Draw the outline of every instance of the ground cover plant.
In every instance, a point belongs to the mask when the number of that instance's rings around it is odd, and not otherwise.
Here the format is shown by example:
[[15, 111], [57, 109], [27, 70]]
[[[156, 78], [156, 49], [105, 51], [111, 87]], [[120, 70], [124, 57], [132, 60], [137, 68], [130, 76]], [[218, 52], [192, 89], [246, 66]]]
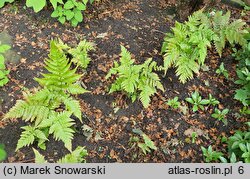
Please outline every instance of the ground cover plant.
[[[241, 5], [234, 6], [226, 1], [189, 8], [194, 10], [185, 17], [180, 17], [180, 7], [178, 1], [131, 0], [87, 1], [70, 0], [28, 1], [0, 1], [0, 74], [0, 81], [5, 80], [0, 87], [0, 162], [70, 163], [93, 162], [219, 162], [227, 163], [250, 162], [249, 123], [249, 23], [250, 12]], [[53, 21], [52, 16], [58, 19]]]
[[[57, 18], [60, 23], [64, 24], [66, 22], [64, 21], [69, 21], [73, 27], [79, 25], [77, 24], [83, 21], [83, 16], [82, 11], [85, 11], [87, 7], [88, 2], [92, 4], [95, 0], [65, 0], [67, 1], [59, 0], [26, 0], [26, 6], [32, 8], [33, 8], [34, 12], [38, 13], [48, 5], [52, 5], [53, 9], [53, 11], [51, 15], [51, 17]], [[1, 0], [0, 4], [0, 8], [4, 6], [6, 2], [7, 3], [12, 3], [15, 1], [13, 0]]]
[[10, 73], [8, 72], [10, 71], [6, 70], [5, 63], [5, 58], [3, 54], [8, 50], [10, 49], [10, 46], [5, 44], [1, 44], [1, 40], [0, 43], [0, 87], [4, 85], [8, 82], [8, 77], [6, 76]]

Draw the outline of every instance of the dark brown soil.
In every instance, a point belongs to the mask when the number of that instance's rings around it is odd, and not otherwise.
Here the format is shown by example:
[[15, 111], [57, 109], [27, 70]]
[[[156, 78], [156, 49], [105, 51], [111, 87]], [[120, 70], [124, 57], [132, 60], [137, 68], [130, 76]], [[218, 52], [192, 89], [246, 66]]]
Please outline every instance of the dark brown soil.
[[[75, 134], [73, 142], [73, 148], [85, 145], [89, 152], [87, 162], [203, 162], [200, 146], [214, 145], [214, 149], [225, 150], [219, 139], [222, 135], [227, 136], [236, 130], [242, 127], [242, 121], [246, 121], [246, 118], [236, 119], [235, 114], [241, 106], [237, 101], [233, 100], [234, 91], [236, 87], [232, 80], [227, 80], [215, 73], [216, 69], [222, 61], [230, 73], [230, 78], [235, 78], [234, 72], [236, 62], [226, 51], [221, 59], [212, 49], [208, 57], [206, 65], [210, 67], [210, 71], [201, 71], [200, 75], [184, 85], [180, 83], [174, 73], [174, 69], [169, 70], [164, 78], [163, 73], [159, 73], [166, 92], [160, 92], [152, 98], [151, 104], [148, 109], [144, 109], [139, 101], [133, 103], [120, 93], [108, 94], [108, 88], [112, 82], [105, 80], [105, 76], [115, 61], [119, 60], [120, 45], [125, 45], [136, 58], [136, 63], [141, 63], [151, 56], [159, 65], [163, 63], [160, 51], [165, 32], [169, 31], [175, 20], [174, 8], [163, 3], [152, 0], [111, 0], [90, 8], [86, 14], [85, 21], [76, 28], [72, 28], [67, 24], [63, 26], [49, 16], [52, 10], [48, 9], [36, 14], [30, 9], [24, 9], [24, 4], [19, 2], [13, 5], [8, 5], [0, 10], [0, 32], [4, 30], [8, 32], [13, 40], [12, 49], [22, 57], [19, 63], [8, 62], [8, 67], [11, 71], [10, 76], [10, 82], [0, 90], [0, 98], [2, 102], [0, 106], [0, 118], [14, 105], [17, 100], [22, 98], [22, 91], [39, 86], [32, 78], [38, 77], [43, 70], [43, 61], [47, 57], [49, 49], [49, 40], [59, 37], [66, 43], [73, 46], [84, 38], [96, 44], [96, 51], [91, 52], [92, 60], [83, 77], [83, 82], [91, 93], [77, 96], [81, 102], [84, 119], [82, 124], [78, 122], [75, 126]], [[203, 112], [192, 113], [190, 105], [185, 115], [179, 110], [172, 110], [165, 102], [169, 99], [178, 96], [183, 105], [189, 105], [183, 101], [195, 90], [199, 90], [204, 98], [210, 93], [221, 102], [220, 108], [230, 108], [230, 113], [228, 117], [228, 126], [224, 126], [211, 117], [212, 109], [208, 108]], [[8, 157], [5, 162], [34, 162], [34, 155], [31, 148], [37, 145], [24, 148], [15, 153], [15, 148], [21, 133], [20, 127], [27, 125], [19, 119], [7, 122], [0, 122], [0, 137], [0, 143], [5, 144]], [[131, 148], [129, 141], [131, 136], [136, 135], [131, 131], [138, 127], [153, 140], [158, 150], [145, 155], [137, 148]], [[41, 151], [52, 163], [68, 152], [61, 142], [57, 142], [50, 138], [46, 151]], [[98, 140], [91, 139], [87, 141], [82, 130], [83, 124], [90, 126], [96, 132], [101, 133], [102, 139]], [[202, 135], [198, 137], [193, 145], [190, 141], [190, 137], [184, 134], [186, 130], [191, 128], [196, 128], [202, 131]], [[234, 14], [238, 14], [239, 10], [219, 4], [217, 8], [231, 9]], [[209, 81], [209, 86], [205, 86], [205, 81]], [[113, 102], [119, 104], [114, 107]]]

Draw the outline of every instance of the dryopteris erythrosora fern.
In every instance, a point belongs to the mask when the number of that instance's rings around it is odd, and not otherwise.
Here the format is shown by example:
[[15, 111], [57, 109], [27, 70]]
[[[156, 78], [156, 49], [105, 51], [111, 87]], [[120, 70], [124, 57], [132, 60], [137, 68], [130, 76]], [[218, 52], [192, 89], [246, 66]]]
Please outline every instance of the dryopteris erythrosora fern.
[[193, 74], [199, 72], [200, 67], [204, 62], [207, 55], [207, 48], [211, 47], [211, 43], [213, 42], [220, 56], [222, 55], [222, 50], [225, 46], [227, 40], [231, 45], [236, 44], [244, 45], [246, 41], [243, 36], [248, 32], [244, 28], [246, 23], [239, 19], [230, 23], [230, 11], [225, 15], [221, 12], [216, 12], [214, 16], [209, 17], [201, 10], [196, 12], [191, 16], [189, 18], [187, 22], [183, 23], [176, 22], [176, 26], [172, 28], [172, 32], [166, 34], [162, 48], [162, 52], [164, 55], [164, 66], [165, 72], [171, 67], [176, 67], [176, 75], [179, 76], [179, 80], [183, 83], [193, 78]]
[[163, 91], [164, 90], [159, 78], [157, 74], [152, 71], [157, 68], [157, 64], [151, 59], [146, 60], [143, 64], [139, 65], [135, 65], [130, 53], [129, 53], [125, 47], [121, 46], [121, 53], [120, 64], [116, 63], [115, 61], [114, 67], [110, 69], [109, 73], [107, 74], [106, 78], [110, 78], [113, 74], [118, 76], [116, 80], [112, 85], [109, 92], [110, 93], [117, 91], [122, 91], [126, 92], [133, 102], [138, 98], [139, 98], [145, 108], [149, 106], [150, 101], [150, 97], [157, 92], [157, 88]]
[[75, 115], [81, 121], [81, 108], [79, 102], [71, 97], [71, 94], [80, 94], [88, 91], [84, 89], [76, 82], [80, 79], [81, 75], [76, 74], [76, 68], [71, 69], [71, 63], [64, 53], [60, 46], [58, 41], [51, 41], [49, 58], [45, 60], [46, 68], [49, 73], [42, 74], [43, 78], [38, 78], [34, 79], [44, 88], [32, 94], [25, 94], [23, 100], [18, 100], [15, 106], [11, 108], [9, 112], [5, 115], [4, 119], [13, 118], [21, 118], [25, 121], [30, 121], [33, 125], [23, 127], [24, 131], [22, 132], [21, 137], [18, 142], [16, 150], [32, 144], [37, 140], [39, 148], [46, 149], [45, 143], [48, 139], [49, 134], [53, 134], [53, 136], [56, 140], [60, 140], [64, 142], [66, 148], [71, 151], [71, 141], [73, 137], [74, 130], [70, 128], [75, 124], [70, 116]]
[[[75, 150], [70, 153], [66, 155], [62, 158], [57, 161], [56, 163], [84, 163], [86, 162], [85, 158], [88, 154], [87, 150], [83, 147], [78, 146]], [[35, 163], [49, 163], [44, 159], [46, 158], [35, 149], [33, 147], [33, 150], [35, 154]]]

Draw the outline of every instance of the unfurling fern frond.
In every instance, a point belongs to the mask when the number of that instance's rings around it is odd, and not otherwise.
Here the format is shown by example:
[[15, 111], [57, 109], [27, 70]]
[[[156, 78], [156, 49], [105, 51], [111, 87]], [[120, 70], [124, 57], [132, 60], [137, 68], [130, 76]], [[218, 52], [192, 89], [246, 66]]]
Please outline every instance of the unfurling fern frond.
[[[84, 90], [79, 84], [75, 83], [80, 79], [81, 75], [76, 74], [76, 68], [74, 69], [69, 69], [71, 68], [71, 64], [64, 53], [62, 52], [60, 48], [58, 48], [55, 41], [51, 41], [49, 58], [45, 62], [46, 66], [44, 67], [51, 73], [43, 74], [43, 78], [35, 78], [36, 81], [42, 86], [52, 91], [58, 91], [58, 93], [63, 93], [72, 91], [77, 92], [78, 92], [81, 88], [83, 92]], [[75, 90], [77, 85], [78, 89], [79, 90]], [[71, 89], [72, 86], [75, 89]]]
[[22, 132], [21, 137], [18, 141], [16, 149], [16, 151], [21, 148], [33, 144], [36, 139], [47, 140], [48, 140], [44, 133], [40, 130], [35, 127], [29, 126], [23, 126], [25, 127], [20, 127], [25, 130]]
[[109, 93], [111, 93], [115, 91], [123, 91], [127, 93], [132, 100], [132, 103], [138, 96], [142, 103], [145, 108], [149, 106], [151, 96], [156, 93], [157, 89], [164, 90], [159, 78], [157, 74], [152, 71], [158, 69], [156, 62], [152, 62], [152, 59], [149, 59], [142, 64], [140, 65], [134, 65], [134, 61], [131, 57], [131, 55], [127, 50], [125, 47], [121, 46], [121, 58], [120, 60], [121, 64], [116, 63], [115, 61], [115, 66], [110, 70], [106, 77], [106, 78], [110, 78], [113, 75], [118, 75], [118, 77], [111, 87]]

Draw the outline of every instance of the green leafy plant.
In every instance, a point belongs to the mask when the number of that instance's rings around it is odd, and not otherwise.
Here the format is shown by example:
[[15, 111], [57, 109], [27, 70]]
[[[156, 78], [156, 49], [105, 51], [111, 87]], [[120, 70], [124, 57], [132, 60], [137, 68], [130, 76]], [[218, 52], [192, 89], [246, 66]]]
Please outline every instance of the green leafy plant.
[[222, 11], [217, 11], [213, 17], [212, 18], [212, 26], [214, 33], [213, 41], [218, 53], [219, 53], [220, 57], [222, 55], [222, 51], [225, 47], [227, 41], [232, 45], [237, 44], [241, 44], [239, 45], [243, 46], [246, 44], [246, 40], [243, 36], [249, 32], [243, 27], [247, 24], [240, 19], [238, 19], [232, 22], [230, 22], [230, 18], [231, 14], [229, 10], [224, 16]]
[[5, 152], [5, 148], [3, 144], [0, 144], [0, 162], [6, 159], [7, 155], [6, 150]]
[[[63, 158], [59, 159], [56, 163], [84, 163], [86, 162], [85, 158], [88, 154], [87, 149], [86, 151], [85, 147], [79, 147], [79, 145], [76, 149], [69, 154], [65, 155]], [[33, 148], [33, 149], [35, 156], [35, 163], [48, 163], [45, 159], [45, 157], [39, 153], [36, 149]]]
[[106, 75], [106, 79], [110, 78], [113, 74], [114, 75], [118, 76], [116, 80], [112, 85], [109, 92], [110, 93], [117, 91], [122, 91], [126, 92], [133, 102], [138, 98], [139, 98], [145, 108], [149, 106], [150, 101], [150, 97], [157, 92], [157, 88], [163, 91], [164, 90], [159, 78], [157, 74], [152, 71], [157, 69], [157, 64], [151, 59], [146, 60], [143, 64], [139, 65], [135, 65], [130, 53], [129, 53], [125, 47], [121, 46], [121, 53], [120, 64], [116, 63], [115, 61], [114, 67], [110, 69], [109, 73]]
[[138, 137], [134, 137], [130, 138], [130, 143], [134, 143], [137, 144], [138, 147], [142, 150], [145, 155], [149, 152], [150, 154], [151, 150], [157, 150], [157, 148], [152, 140], [143, 132], [139, 129], [133, 129], [133, 132], [136, 134], [140, 135], [142, 137], [143, 141], [144, 142], [140, 142], [140, 138]]
[[223, 157], [223, 153], [215, 151], [214, 152], [211, 145], [207, 148], [206, 148], [202, 146], [201, 148], [205, 161], [206, 162], [208, 163], [214, 161], [219, 161], [220, 158]]
[[226, 117], [227, 113], [228, 115], [229, 109], [223, 109], [221, 112], [220, 110], [216, 108], [213, 114], [212, 113], [212, 117], [220, 121], [222, 121], [226, 126], [228, 123]]
[[[54, 10], [52, 14], [51, 13], [51, 17], [57, 17], [59, 22], [63, 23], [64, 25], [65, 21], [70, 21], [72, 26], [74, 26], [74, 27], [78, 25], [78, 23], [83, 21], [83, 16], [82, 11], [85, 11], [86, 9], [87, 3], [90, 2], [91, 4], [95, 1], [93, 0], [46, 0], [26, 0], [26, 6], [29, 7], [33, 8], [33, 9], [36, 13], [40, 11], [49, 4], [50, 4], [52, 5]], [[1, 0], [0, 3], [0, 8], [3, 7], [6, 2], [12, 3], [15, 0]]]
[[8, 81], [7, 75], [9, 74], [9, 70], [6, 70], [5, 61], [5, 59], [3, 55], [5, 52], [11, 48], [9, 45], [1, 44], [1, 41], [0, 44], [0, 87], [4, 86], [7, 82], [8, 84], [9, 79]]
[[90, 58], [88, 55], [88, 52], [92, 50], [94, 50], [94, 44], [90, 42], [88, 42], [85, 40], [84, 40], [80, 42], [76, 48], [70, 48], [68, 52], [69, 53], [73, 56], [72, 61], [74, 63], [80, 66], [85, 69], [86, 67], [87, 69], [88, 63], [89, 65], [91, 59]]
[[208, 102], [210, 101], [203, 99], [202, 98], [198, 92], [196, 90], [193, 94], [192, 92], [191, 98], [186, 98], [185, 100], [193, 105], [193, 112], [195, 112], [199, 110], [199, 109], [204, 110], [204, 106], [202, 105], [206, 105], [210, 103]]
[[17, 145], [16, 151], [24, 146], [28, 146], [37, 141], [39, 148], [46, 149], [45, 143], [48, 139], [49, 134], [53, 134], [54, 140], [60, 140], [64, 143], [66, 148], [71, 151], [72, 146], [71, 141], [73, 137], [74, 131], [72, 128], [74, 121], [71, 117], [73, 115], [81, 121], [81, 108], [79, 102], [70, 95], [84, 93], [88, 91], [81, 87], [77, 82], [80, 79], [81, 75], [76, 74], [76, 68], [71, 69], [71, 63], [64, 53], [61, 48], [57, 46], [57, 41], [51, 41], [49, 58], [45, 60], [45, 67], [49, 72], [45, 74], [42, 74], [43, 78], [34, 78], [44, 88], [32, 94], [30, 93], [24, 94], [24, 100], [18, 100], [5, 116], [4, 119], [15, 118], [21, 118], [25, 121], [30, 121], [32, 125], [22, 127], [23, 131]]
[[219, 67], [216, 71], [217, 74], [220, 75], [222, 74], [227, 80], [229, 77], [228, 71], [225, 69], [224, 64], [223, 62], [222, 62]]
[[176, 22], [175, 27], [172, 28], [172, 32], [166, 34], [162, 48], [162, 52], [164, 56], [164, 66], [165, 72], [171, 67], [176, 67], [176, 75], [179, 76], [179, 80], [183, 83], [193, 78], [193, 73], [199, 73], [200, 66], [204, 64], [207, 53], [207, 48], [211, 46], [211, 42], [214, 43], [217, 50], [220, 55], [222, 54], [222, 49], [224, 48], [227, 41], [231, 44], [236, 44], [245, 45], [246, 41], [243, 36], [248, 32], [244, 28], [246, 23], [239, 19], [230, 23], [230, 12], [226, 13], [224, 16], [221, 11], [216, 12], [214, 16], [210, 17], [203, 13], [201, 9], [189, 17], [188, 21], [184, 23]]
[[[228, 161], [231, 163], [235, 163], [239, 161], [247, 163], [250, 163], [250, 122], [245, 123], [248, 125], [248, 131], [243, 131], [239, 130], [235, 132], [236, 133], [228, 138], [224, 137], [222, 139], [224, 140], [221, 142], [226, 142], [227, 144], [227, 152], [225, 157], [221, 155], [219, 158], [223, 164], [224, 163], [228, 163]], [[206, 149], [202, 149], [205, 151], [202, 153], [208, 153], [208, 150]], [[208, 161], [208, 162], [212, 161], [211, 158]], [[210, 149], [210, 154], [212, 151], [212, 149]], [[216, 157], [217, 158], [218, 160], [218, 157]], [[226, 158], [228, 157], [229, 159]]]
[[241, 88], [236, 90], [236, 92], [234, 98], [238, 100], [245, 106], [249, 106], [250, 104], [250, 63], [250, 42], [248, 42], [248, 43], [245, 47], [234, 54], [234, 55], [238, 61], [239, 59], [239, 63], [237, 66], [237, 71], [238, 80], [235, 81], [235, 83], [241, 86]]
[[5, 4], [6, 3], [11, 3], [15, 1], [13, 0], [0, 0], [0, 8], [2, 8]]
[[91, 59], [88, 54], [89, 52], [90, 51], [95, 50], [94, 45], [94, 43], [89, 42], [85, 40], [80, 41], [78, 45], [75, 47], [71, 47], [64, 43], [63, 42], [62, 40], [58, 39], [58, 40], [56, 43], [57, 47], [67, 56], [73, 57], [71, 59], [71, 60], [74, 64], [83, 68], [84, 69], [86, 69], [91, 60]]
[[208, 99], [205, 99], [206, 102], [204, 103], [208, 103], [206, 104], [210, 105], [214, 106], [219, 104], [220, 102], [216, 99], [210, 94], [209, 93]]
[[65, 4], [64, 5], [60, 5], [56, 7], [54, 11], [51, 15], [51, 17], [57, 17], [59, 22], [60, 22], [63, 24], [64, 24], [66, 20], [71, 22], [71, 25], [74, 27], [76, 27], [80, 21], [81, 23], [83, 19], [82, 11], [85, 11], [86, 9], [87, 4], [88, 0], [82, 0], [82, 3], [81, 1], [73, 0], [67, 0]]
[[243, 160], [246, 163], [250, 163], [250, 131], [236, 131], [236, 133], [232, 136], [229, 137], [228, 142], [228, 148], [229, 154], [230, 154], [234, 153], [239, 160]]
[[167, 103], [168, 105], [174, 109], [176, 109], [180, 107], [180, 102], [178, 101], [178, 97], [174, 97], [173, 99], [169, 99]]
[[164, 53], [164, 65], [165, 73], [171, 66], [176, 67], [176, 75], [179, 76], [179, 80], [184, 83], [189, 79], [193, 79], [193, 73], [198, 73], [200, 66], [204, 64], [205, 58], [207, 54], [207, 47], [211, 46], [210, 42], [213, 36], [213, 32], [209, 26], [209, 19], [200, 11], [196, 11], [193, 15], [189, 17], [189, 21], [182, 23], [176, 22], [175, 27], [172, 28], [172, 33], [167, 33], [166, 37], [164, 38], [164, 42], [162, 48], [162, 53]]
[[198, 136], [199, 135], [195, 132], [194, 131], [191, 135], [192, 141], [192, 143], [195, 143], [195, 141]]

